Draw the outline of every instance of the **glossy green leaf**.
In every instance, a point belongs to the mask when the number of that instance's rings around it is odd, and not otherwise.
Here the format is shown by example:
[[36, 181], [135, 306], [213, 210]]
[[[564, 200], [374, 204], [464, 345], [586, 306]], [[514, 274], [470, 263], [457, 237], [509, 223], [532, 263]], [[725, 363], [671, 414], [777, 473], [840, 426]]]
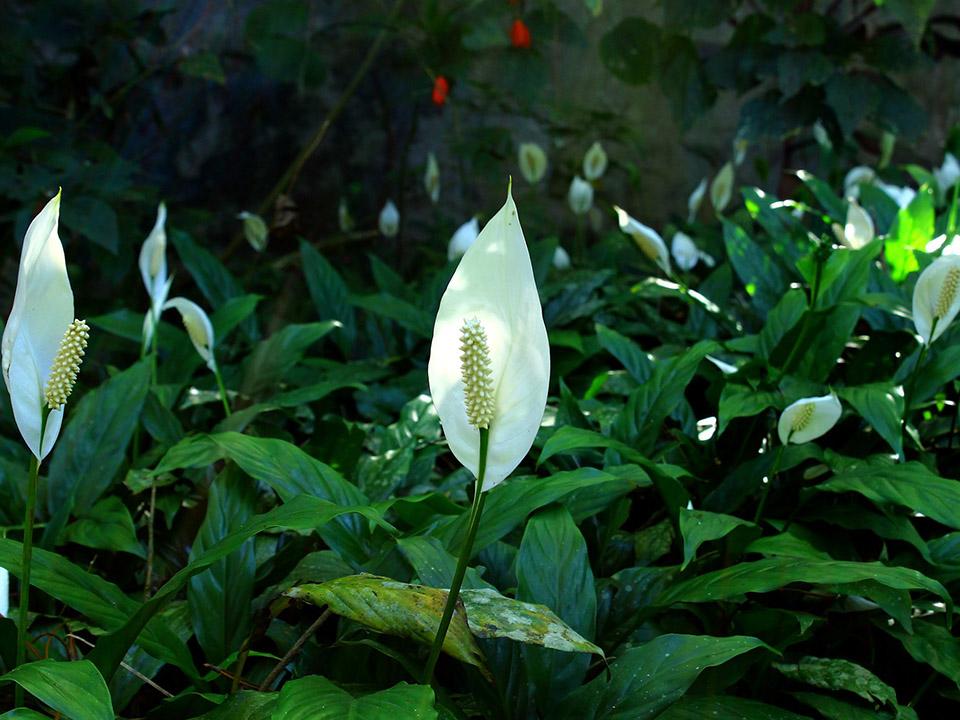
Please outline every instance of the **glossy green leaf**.
[[705, 511], [682, 508], [678, 516], [680, 532], [683, 540], [684, 555], [681, 570], [685, 568], [694, 558], [697, 550], [703, 543], [719, 539], [724, 537], [739, 527], [751, 527], [753, 523], [733, 516]]
[[66, 542], [72, 542], [92, 548], [105, 550], [126, 552], [145, 559], [146, 553], [137, 538], [130, 512], [117, 496], [108, 496], [95, 504], [89, 511], [82, 513], [79, 518], [65, 529], [63, 537]]
[[657, 720], [703, 720], [707, 717], [711, 720], [810, 720], [805, 716], [797, 714], [784, 709], [753, 700], [737, 697], [709, 695], [710, 696], [684, 698], [672, 705], [665, 711], [657, 716]]
[[40, 660], [22, 665], [0, 677], [0, 682], [15, 682], [27, 692], [70, 720], [113, 720], [114, 716], [109, 692], [102, 676], [94, 664], [87, 660], [64, 662], [52, 660]]
[[342, 329], [334, 335], [334, 339], [348, 355], [356, 335], [356, 325], [355, 312], [349, 301], [349, 291], [341, 276], [333, 266], [324, 256], [305, 241], [301, 241], [300, 250], [303, 269], [311, 299], [320, 320], [335, 320], [341, 323]]
[[653, 718], [683, 696], [704, 669], [721, 665], [743, 654], [766, 646], [757, 638], [742, 636], [720, 637], [668, 634], [657, 637], [641, 646], [628, 649], [610, 665], [610, 677], [604, 672], [571, 695], [563, 705], [561, 717], [571, 720], [642, 720]]
[[841, 399], [849, 403], [876, 431], [898, 455], [902, 454], [902, 441], [901, 420], [903, 416], [903, 396], [890, 384], [878, 383], [870, 385], [840, 388], [837, 393]]
[[283, 686], [269, 720], [342, 720], [347, 717], [368, 720], [435, 720], [438, 716], [434, 706], [434, 692], [429, 686], [400, 683], [383, 691], [356, 697], [321, 676], [310, 676], [288, 682]]
[[333, 330], [339, 327], [339, 321], [328, 320], [321, 322], [287, 325], [256, 345], [244, 363], [242, 386], [246, 394], [257, 395], [280, 385], [288, 373], [303, 357], [309, 348]]

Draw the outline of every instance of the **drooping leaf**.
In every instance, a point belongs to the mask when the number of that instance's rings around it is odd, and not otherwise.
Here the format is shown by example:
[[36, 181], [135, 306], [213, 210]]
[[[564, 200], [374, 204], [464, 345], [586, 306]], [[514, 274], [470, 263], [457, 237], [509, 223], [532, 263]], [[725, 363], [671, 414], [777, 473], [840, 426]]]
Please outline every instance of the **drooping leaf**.
[[341, 720], [345, 718], [362, 718], [366, 720], [435, 720], [438, 716], [434, 706], [434, 692], [429, 686], [400, 683], [386, 690], [357, 697], [338, 687], [324, 677], [313, 675], [288, 682], [283, 686], [269, 720]]
[[0, 676], [0, 683], [14, 682], [54, 710], [73, 720], [113, 720], [114, 716], [109, 690], [102, 676], [94, 664], [87, 660], [64, 662], [52, 660], [40, 660], [22, 665]]

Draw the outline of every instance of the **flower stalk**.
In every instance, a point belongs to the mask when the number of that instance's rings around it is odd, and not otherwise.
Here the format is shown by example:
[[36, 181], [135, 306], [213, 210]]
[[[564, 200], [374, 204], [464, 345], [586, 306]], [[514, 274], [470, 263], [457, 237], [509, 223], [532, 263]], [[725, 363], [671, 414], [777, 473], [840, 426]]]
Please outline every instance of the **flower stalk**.
[[431, 684], [434, 670], [459, 598], [459, 594], [472, 551], [479, 525], [486, 494], [482, 489], [484, 480], [489, 439], [489, 428], [483, 428], [479, 430], [480, 440], [480, 466], [472, 505], [468, 523], [467, 534], [459, 556], [457, 566], [451, 584], [441, 620], [424, 671], [423, 684]]

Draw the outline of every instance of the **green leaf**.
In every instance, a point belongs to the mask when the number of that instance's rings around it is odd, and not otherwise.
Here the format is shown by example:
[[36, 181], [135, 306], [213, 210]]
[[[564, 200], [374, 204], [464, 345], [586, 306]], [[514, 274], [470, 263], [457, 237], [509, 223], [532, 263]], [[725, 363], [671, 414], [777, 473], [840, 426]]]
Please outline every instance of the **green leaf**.
[[929, 16], [935, 5], [935, 0], [886, 0], [881, 4], [901, 23], [915, 45], [919, 45]]
[[592, 430], [570, 426], [562, 426], [550, 436], [544, 446], [538, 459], [538, 465], [542, 464], [555, 455], [572, 453], [578, 450], [601, 448], [611, 448], [620, 453], [624, 460], [635, 462], [646, 462], [646, 457], [625, 443]]
[[657, 26], [639, 17], [629, 17], [621, 21], [601, 38], [599, 48], [601, 60], [609, 72], [622, 81], [632, 85], [644, 84], [652, 78], [660, 59], [661, 31]]
[[53, 518], [44, 531], [43, 544], [48, 547], [56, 543], [60, 532], [74, 507], [81, 512], [89, 511], [102, 493], [112, 485], [125, 459], [126, 449], [135, 430], [149, 385], [150, 372], [149, 363], [144, 360], [117, 374], [95, 389], [84, 395], [68, 414], [69, 419], [53, 454], [50, 466], [48, 489], [48, 509]]
[[643, 720], [653, 718], [682, 697], [704, 669], [721, 665], [742, 654], [766, 646], [757, 638], [742, 636], [720, 637], [668, 634], [657, 637], [641, 646], [628, 649], [610, 665], [609, 674], [603, 673], [575, 692], [564, 702], [563, 717], [572, 720]]
[[208, 51], [201, 51], [187, 56], [180, 63], [180, 71], [186, 75], [214, 82], [223, 86], [226, 80], [224, 72], [218, 57], [215, 53]]
[[902, 394], [898, 393], [892, 384], [883, 383], [862, 386], [841, 388], [836, 391], [839, 397], [849, 403], [867, 421], [898, 455], [903, 455], [901, 424], [904, 399]]
[[64, 533], [64, 540], [97, 549], [127, 552], [144, 559], [146, 555], [137, 537], [130, 512], [117, 496], [109, 496], [101, 500], [88, 511], [80, 514], [79, 519], [67, 527]]
[[832, 696], [822, 695], [817, 693], [801, 692], [793, 692], [793, 696], [803, 703], [815, 709], [821, 716], [830, 720], [893, 720], [894, 716], [890, 713], [882, 712], [873, 704], [868, 708], [848, 703]]
[[617, 359], [627, 370], [634, 379], [641, 383], [646, 382], [650, 377], [655, 367], [651, 357], [646, 353], [631, 339], [605, 326], [598, 323], [595, 327], [597, 338], [601, 346]]
[[886, 259], [890, 266], [891, 276], [894, 281], [901, 282], [911, 273], [919, 269], [919, 265], [914, 253], [923, 250], [935, 233], [935, 205], [933, 193], [930, 188], [921, 188], [909, 205], [899, 210], [889, 236], [884, 245]]
[[386, 690], [356, 698], [323, 677], [314, 675], [286, 682], [281, 691], [269, 720], [342, 720], [346, 718], [369, 720], [435, 720], [438, 716], [434, 706], [434, 692], [429, 686], [400, 683]]
[[66, 229], [76, 232], [115, 255], [119, 252], [119, 236], [117, 215], [111, 206], [101, 199], [89, 196], [70, 198], [69, 203], [64, 203], [61, 220]]
[[731, 420], [742, 417], [753, 417], [769, 408], [780, 408], [784, 403], [784, 398], [780, 392], [758, 391], [747, 386], [727, 383], [721, 392], [718, 414], [718, 435], [722, 434], [727, 428]]
[[15, 682], [27, 692], [70, 720], [113, 720], [114, 716], [108, 688], [96, 666], [88, 660], [65, 662], [50, 660], [40, 660], [22, 665], [0, 677], [0, 682]]
[[682, 35], [674, 35], [664, 38], [660, 53], [660, 67], [658, 73], [658, 78], [661, 89], [669, 99], [674, 113], [683, 128], [688, 129], [716, 102], [717, 90], [710, 81], [703, 62], [700, 57], [697, 47], [691, 39]]
[[711, 341], [703, 341], [676, 357], [658, 362], [650, 379], [631, 394], [617, 424], [618, 433], [623, 441], [636, 446], [643, 454], [652, 452], [659, 436], [663, 422], [683, 400], [685, 391], [705, 356], [716, 350], [717, 344]]
[[829, 184], [809, 173], [803, 170], [797, 172], [797, 176], [813, 194], [831, 221], [845, 223], [846, 213], [846, 206], [844, 202], [833, 190]]
[[[344, 505], [365, 505], [368, 501], [364, 494], [335, 471], [290, 443], [278, 439], [253, 437], [232, 432], [210, 435], [199, 435], [188, 437], [169, 450], [154, 471], [155, 476], [181, 468], [202, 468], [224, 458], [232, 460], [245, 472], [254, 478], [269, 485], [285, 502], [304, 494]], [[320, 532], [321, 537], [337, 551], [358, 563], [366, 562], [367, 554], [361, 545], [366, 532], [359, 518], [349, 517], [340, 519]]]
[[301, 241], [300, 248], [303, 269], [308, 289], [319, 319], [324, 320], [330, 319], [340, 321], [342, 330], [335, 336], [335, 340], [348, 356], [356, 335], [356, 322], [354, 309], [349, 302], [349, 291], [341, 276], [329, 261], [318, 251], [305, 241]]
[[896, 707], [897, 703], [896, 693], [893, 689], [864, 667], [843, 659], [811, 657], [804, 657], [797, 663], [773, 663], [773, 667], [786, 676], [794, 680], [830, 690], [844, 690], [855, 693], [869, 702], [886, 702]]
[[258, 692], [247, 690], [241, 690], [235, 694], [228, 696], [223, 703], [211, 711], [199, 716], [198, 720], [263, 720], [270, 718], [278, 700], [278, 693], [272, 692]]
[[886, 587], [901, 590], [924, 590], [941, 598], [952, 613], [952, 599], [941, 584], [912, 569], [873, 562], [867, 563], [833, 560], [819, 560], [790, 557], [775, 557], [756, 561], [742, 563], [695, 577], [672, 586], [657, 598], [657, 605], [665, 607], [682, 602], [709, 602], [742, 598], [747, 593], [765, 593], [796, 582], [812, 584], [827, 584], [840, 586], [865, 581], [872, 581]]
[[315, 497], [300, 495], [281, 506], [253, 518], [242, 527], [217, 543], [170, 578], [151, 599], [139, 607], [119, 628], [100, 638], [95, 648], [88, 656], [101, 670], [105, 677], [112, 677], [127, 651], [153, 616], [180, 592], [192, 576], [206, 569], [241, 546], [246, 540], [261, 532], [269, 530], [292, 530], [297, 531], [318, 530], [340, 515], [351, 513], [358, 513], [388, 530], [393, 530], [372, 507], [360, 507], [338, 506]]
[[857, 492], [878, 505], [890, 504], [902, 506], [920, 513], [954, 529], [960, 529], [960, 482], [939, 477], [917, 461], [893, 465], [877, 465], [859, 464], [816, 486], [815, 490], [834, 493]]
[[683, 539], [684, 555], [681, 571], [694, 559], [698, 547], [705, 542], [716, 540], [724, 537], [740, 526], [755, 527], [753, 523], [733, 516], [711, 512], [681, 508], [679, 515], [679, 529]]
[[687, 697], [672, 705], [665, 711], [657, 716], [657, 720], [702, 720], [706, 718], [713, 720], [810, 720], [808, 718], [783, 709], [753, 700], [727, 696], [710, 695], [703, 697]]
[[229, 299], [244, 294], [242, 287], [216, 256], [204, 248], [196, 244], [189, 235], [182, 231], [175, 230], [167, 232], [181, 260], [211, 306], [215, 311]]
[[900, 641], [907, 652], [918, 662], [926, 663], [960, 687], [960, 640], [940, 624], [921, 620], [914, 620], [912, 634], [898, 625], [888, 626], [885, 622], [882, 626], [885, 631]]
[[832, 109], [845, 138], [850, 137], [864, 119], [872, 114], [878, 106], [880, 95], [879, 89], [870, 77], [865, 74], [844, 73], [841, 69], [825, 85], [827, 105]]
[[[397, 545], [404, 557], [410, 564], [421, 584], [443, 589], [451, 585], [458, 559], [445, 550], [441, 542], [434, 537], [416, 536], [398, 538]], [[483, 580], [475, 569], [468, 567], [463, 582], [463, 589], [471, 589], [492, 588], [490, 584]]]
[[767, 315], [766, 322], [759, 335], [759, 355], [768, 361], [780, 343], [800, 321], [808, 307], [806, 293], [798, 287], [787, 291]]
[[[597, 606], [596, 592], [585, 541], [566, 508], [553, 506], [537, 513], [527, 523], [516, 560], [517, 600], [545, 605], [581, 636], [587, 639], [594, 638]], [[588, 656], [572, 659], [554, 650], [524, 647], [524, 662], [528, 679], [534, 686], [537, 706], [542, 716], [552, 715], [559, 702], [582, 683], [590, 662]]]
[[287, 325], [256, 345], [244, 363], [243, 376], [243, 392], [248, 395], [256, 395], [280, 385], [290, 370], [300, 362], [309, 348], [338, 326], [340, 322], [328, 320], [321, 322]]
[[748, 293], [754, 296], [756, 305], [760, 310], [765, 311], [772, 307], [783, 294], [787, 284], [784, 272], [776, 262], [738, 225], [723, 219], [723, 234], [727, 255], [737, 275], [747, 289]]
[[[239, 648], [248, 635], [252, 620], [251, 603], [256, 566], [253, 538], [243, 543], [232, 553], [212, 564], [210, 568], [192, 577], [188, 587], [187, 596], [192, 624], [199, 642], [210, 662], [219, 663]], [[239, 529], [254, 516], [257, 499], [256, 487], [239, 474], [228, 469], [221, 472], [210, 486], [206, 514], [191, 548], [190, 559], [202, 556], [206, 550]]]
[[385, 293], [368, 295], [351, 295], [349, 299], [352, 304], [371, 313], [394, 321], [403, 328], [423, 338], [431, 338], [433, 331], [433, 316], [426, 311], [404, 300]]

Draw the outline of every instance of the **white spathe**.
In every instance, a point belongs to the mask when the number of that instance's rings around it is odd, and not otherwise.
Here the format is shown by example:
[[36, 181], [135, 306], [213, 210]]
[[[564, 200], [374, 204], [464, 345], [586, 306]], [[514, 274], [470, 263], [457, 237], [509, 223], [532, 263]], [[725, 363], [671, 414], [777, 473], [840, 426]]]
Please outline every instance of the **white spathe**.
[[61, 198], [59, 191], [30, 223], [24, 239], [13, 306], [2, 337], [2, 372], [10, 397], [15, 420], [26, 444], [38, 460], [42, 460], [51, 450], [58, 436], [63, 418], [64, 408], [49, 411], [41, 444], [41, 425], [44, 408], [44, 393], [62, 337], [74, 318], [74, 299], [66, 269], [64, 252], [58, 233], [59, 213]]
[[557, 246], [553, 256], [552, 263], [555, 269], [560, 270], [565, 270], [570, 268], [571, 264], [571, 259], [567, 251], [562, 246]]
[[486, 225], [461, 260], [441, 299], [434, 330], [428, 367], [430, 391], [451, 450], [460, 462], [476, 476], [479, 470], [479, 431], [468, 422], [465, 406], [460, 357], [460, 332], [465, 320], [477, 319], [485, 330], [491, 363], [495, 408], [489, 430], [489, 445], [483, 490], [488, 490], [503, 481], [517, 466], [529, 451], [540, 425], [546, 405], [550, 368], [549, 345], [530, 259], [519, 220], [516, 206], [509, 192], [505, 204]]
[[659, 233], [635, 219], [620, 207], [614, 206], [621, 231], [631, 237], [643, 254], [656, 263], [665, 273], [670, 274], [670, 267], [669, 252], [665, 243]]
[[842, 234], [843, 242], [852, 249], [859, 249], [870, 243], [874, 238], [876, 232], [871, 215], [853, 199], [849, 201], [846, 219]]
[[731, 162], [727, 162], [718, 173], [712, 182], [710, 188], [710, 195], [712, 204], [716, 212], [719, 214], [726, 208], [730, 201], [732, 196], [734, 180], [734, 167]]
[[378, 223], [381, 234], [388, 238], [393, 237], [398, 233], [400, 217], [398, 209], [392, 200], [388, 200], [383, 207], [379, 216]]
[[698, 212], [706, 193], [708, 181], [705, 176], [691, 193], [688, 199], [688, 222], [693, 222]]
[[432, 151], [428, 153], [424, 178], [424, 185], [426, 192], [432, 203], [436, 204], [439, 200], [440, 188], [440, 172], [438, 163], [435, 155]]
[[211, 321], [204, 310], [192, 301], [181, 297], [176, 297], [167, 301], [163, 306], [164, 310], [172, 308], [179, 312], [184, 326], [193, 345], [210, 370], [216, 373], [217, 367], [214, 352], [214, 333]]
[[458, 228], [451, 237], [448, 247], [448, 260], [453, 261], [463, 256], [476, 240], [480, 231], [479, 224], [477, 218], [473, 217]]
[[547, 169], [547, 157], [543, 149], [538, 144], [531, 142], [519, 144], [518, 153], [518, 163], [522, 174], [526, 181], [531, 184], [537, 184], [544, 176]]
[[778, 435], [784, 446], [788, 443], [801, 444], [820, 437], [830, 430], [840, 418], [842, 411], [841, 403], [834, 394], [824, 396], [803, 398], [786, 407], [780, 417], [778, 425]]
[[902, 187], [886, 183], [877, 179], [873, 184], [881, 190], [897, 203], [898, 207], [902, 209], [908, 206], [916, 196], [916, 191], [909, 187]]
[[167, 298], [172, 282], [172, 277], [168, 276], [166, 253], [167, 239], [165, 229], [167, 210], [165, 204], [161, 202], [158, 206], [155, 224], [142, 245], [139, 257], [139, 267], [144, 284], [150, 298], [150, 306], [144, 324], [143, 336], [145, 346], [149, 346], [155, 322], [159, 317], [161, 309]]
[[848, 198], [855, 198], [859, 197], [860, 184], [872, 184], [876, 179], [876, 173], [873, 169], [866, 166], [855, 166], [845, 175], [844, 182], [844, 196]]
[[593, 204], [594, 191], [592, 185], [578, 176], [575, 176], [571, 182], [568, 192], [568, 202], [571, 209], [576, 215], [584, 215], [592, 208]]
[[814, 138], [820, 147], [828, 151], [832, 149], [832, 142], [830, 139], [829, 134], [822, 122], [818, 119], [812, 126], [812, 131]]
[[952, 188], [960, 178], [960, 163], [952, 153], [947, 152], [941, 167], [933, 170], [933, 174], [936, 180], [941, 200], [943, 199], [948, 190]]
[[691, 238], [686, 234], [682, 232], [677, 232], [673, 237], [671, 243], [671, 249], [674, 260], [679, 268], [684, 271], [688, 271], [695, 267], [700, 258], [700, 252]]
[[608, 163], [608, 157], [604, 149], [599, 141], [592, 144], [585, 154], [583, 160], [583, 170], [584, 176], [589, 182], [598, 179], [605, 173]]
[[[913, 319], [917, 332], [928, 346], [939, 337], [948, 327], [960, 310], [960, 255], [949, 254], [941, 256], [921, 272], [914, 288], [912, 304]], [[934, 330], [934, 319], [937, 325]]]

